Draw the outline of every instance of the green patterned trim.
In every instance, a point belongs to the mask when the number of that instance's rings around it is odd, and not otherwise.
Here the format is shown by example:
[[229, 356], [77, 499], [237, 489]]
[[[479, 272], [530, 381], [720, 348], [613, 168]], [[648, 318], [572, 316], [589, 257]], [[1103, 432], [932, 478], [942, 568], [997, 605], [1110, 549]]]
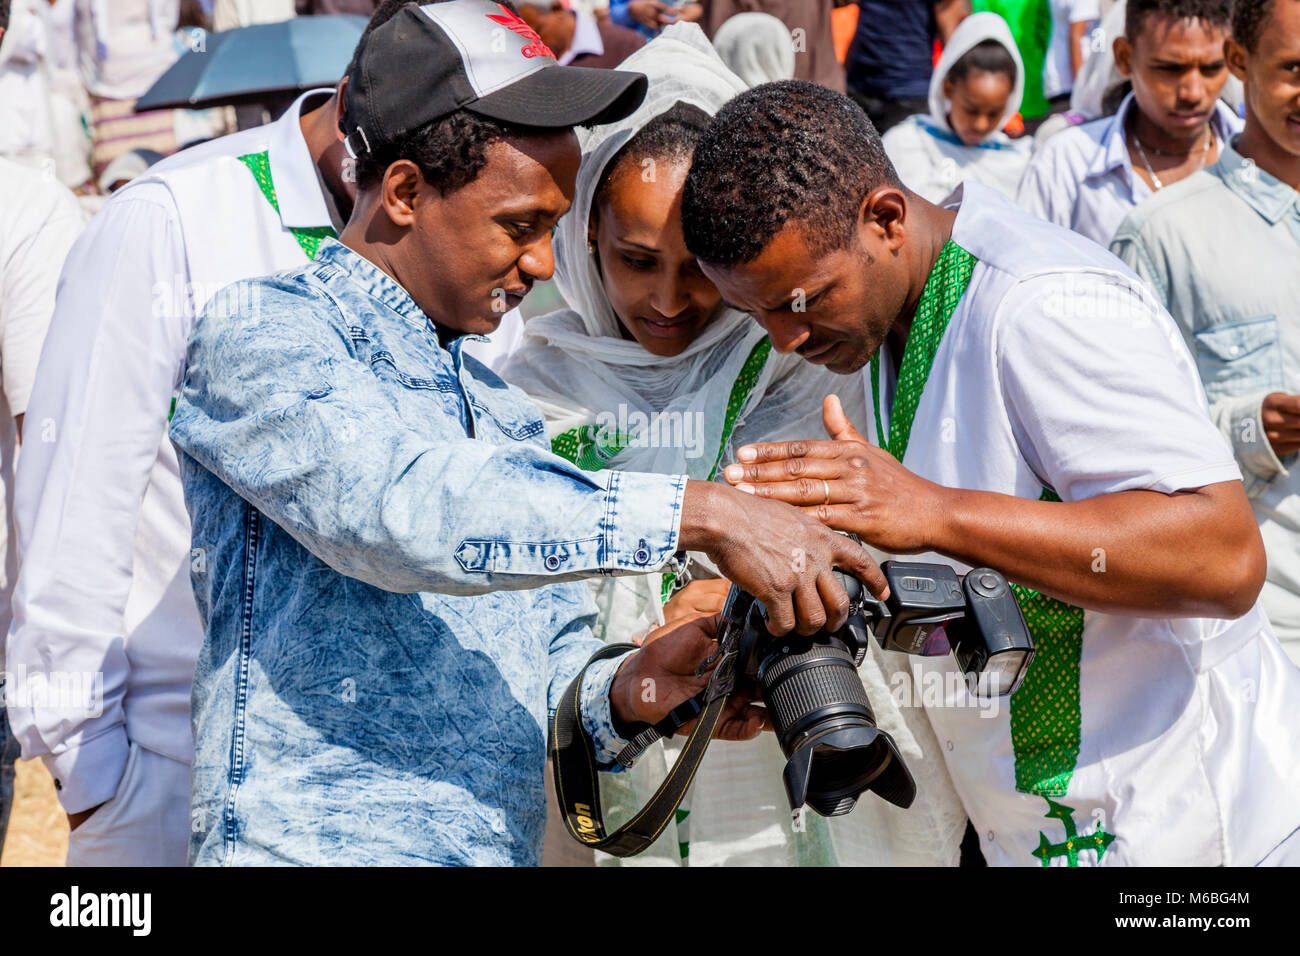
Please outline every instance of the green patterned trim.
[[[1081, 731], [1079, 676], [1084, 616], [1083, 610], [1019, 585], [1011, 585], [1035, 642], [1035, 656], [1022, 685], [1010, 700], [1010, 722], [1016, 765], [1016, 790], [1046, 797], [1065, 795], [1078, 759]], [[926, 283], [905, 346], [888, 434], [880, 417], [879, 351], [871, 358], [871, 383], [878, 439], [900, 463], [905, 454], [915, 413], [939, 344], [957, 304], [969, 284], [976, 258], [950, 240], [944, 247]], [[1039, 501], [1061, 501], [1050, 489], [1043, 488]]]
[[[597, 471], [607, 467], [609, 462], [632, 441], [633, 437], [622, 432], [611, 433], [594, 425], [583, 425], [569, 430], [554, 437], [551, 444], [553, 452], [587, 471]], [[707, 480], [714, 480], [740, 411], [749, 397], [770, 354], [772, 342], [764, 335], [752, 348], [733, 385], [729, 396], [719, 448]], [[661, 598], [665, 603], [675, 589], [676, 575], [667, 571], [662, 578]]]
[[[1084, 610], [1017, 584], [1010, 585], [1035, 641], [1035, 655], [1021, 687], [1010, 700], [1010, 723], [1015, 759], [1017, 791], [1045, 796], [1065, 796], [1079, 754], [1081, 734], [1080, 673]], [[1045, 488], [1039, 500], [1060, 502], [1060, 497]]]
[[888, 436], [880, 419], [879, 350], [871, 357], [870, 372], [878, 436], [886, 449], [901, 463], [909, 442], [911, 428], [921, 395], [943, 335], [959, 301], [966, 290], [977, 258], [950, 239], [944, 246], [926, 282], [909, 332], [900, 368]]
[[567, 431], [552, 439], [552, 451], [586, 471], [598, 471], [607, 467], [609, 461], [629, 444], [632, 436], [622, 432], [607, 434], [606, 430], [595, 425], [583, 425]]
[[[275, 188], [272, 180], [268, 152], [264, 151], [238, 157], [253, 174], [262, 193], [278, 215], [280, 211]], [[287, 227], [309, 259], [314, 259], [322, 239], [337, 237], [334, 228], [327, 226], [319, 227]]]

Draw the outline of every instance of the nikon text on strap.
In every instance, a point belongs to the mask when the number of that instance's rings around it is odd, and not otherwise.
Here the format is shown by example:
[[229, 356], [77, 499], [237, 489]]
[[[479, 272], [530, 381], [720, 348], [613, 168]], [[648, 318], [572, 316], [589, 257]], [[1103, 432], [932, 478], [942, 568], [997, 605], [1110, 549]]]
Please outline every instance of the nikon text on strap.
[[615, 856], [626, 857], [640, 853], [654, 843], [673, 816], [693, 778], [730, 697], [725, 693], [706, 703], [704, 692], [674, 709], [664, 720], [640, 730], [617, 757], [626, 767], [655, 741], [673, 735], [682, 725], [698, 716], [698, 721], [688, 737], [682, 752], [650, 800], [626, 823], [607, 834], [601, 811], [599, 785], [592, 742], [580, 722], [580, 692], [585, 671], [592, 663], [639, 649], [633, 644], [611, 644], [596, 652], [565, 691], [553, 720], [550, 743], [556, 794], [566, 829], [577, 841]]

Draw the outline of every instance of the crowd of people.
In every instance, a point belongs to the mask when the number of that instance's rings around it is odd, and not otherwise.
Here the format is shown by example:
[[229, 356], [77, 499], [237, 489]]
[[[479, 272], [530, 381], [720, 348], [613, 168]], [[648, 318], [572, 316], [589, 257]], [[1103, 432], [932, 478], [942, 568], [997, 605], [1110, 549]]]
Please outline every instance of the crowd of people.
[[[0, 475], [6, 494], [0, 842], [18, 757], [43, 760], [69, 819], [68, 865], [300, 864], [1300, 865], [1300, 328], [1300, 0], [703, 0], [343, 2], [0, 0]], [[952, 656], [918, 658], [872, 646], [858, 671], [870, 701], [917, 783], [908, 809], [866, 794], [848, 816], [791, 815], [768, 711], [737, 694], [673, 820], [644, 855], [621, 860], [570, 840], [547, 788], [550, 722], [571, 684], [614, 822], [646, 803], [682, 746], [670, 738], [631, 761], [627, 743], [705, 687], [724, 601], [734, 585], [762, 600], [774, 635], [838, 630], [850, 610], [837, 568], [883, 599], [886, 558], [998, 569], [1010, 582], [1037, 649], [1024, 683], [1009, 699], [971, 694]], [[338, 86], [305, 91], [284, 110], [133, 111], [136, 99], [206, 30], [329, 12], [365, 14], [369, 23]]]

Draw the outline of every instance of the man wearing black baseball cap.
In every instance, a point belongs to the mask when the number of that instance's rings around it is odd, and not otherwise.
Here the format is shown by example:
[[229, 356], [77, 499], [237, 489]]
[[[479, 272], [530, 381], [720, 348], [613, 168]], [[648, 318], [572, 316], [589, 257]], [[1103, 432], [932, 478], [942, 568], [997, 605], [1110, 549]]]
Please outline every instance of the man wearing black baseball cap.
[[[883, 592], [883, 578], [862, 549], [794, 509], [686, 477], [580, 470], [549, 452], [542, 416], [522, 393], [461, 352], [466, 339], [494, 330], [503, 312], [552, 271], [551, 230], [571, 202], [580, 153], [571, 125], [620, 119], [642, 100], [644, 77], [560, 67], [534, 33], [506, 7], [483, 0], [407, 6], [367, 39], [347, 77], [343, 131], [356, 158], [357, 199], [340, 242], [324, 240], [312, 265], [231, 286], [211, 300], [191, 339], [186, 382], [172, 422], [200, 566], [192, 574], [207, 636], [194, 681], [193, 863], [536, 863], [544, 826], [543, 772], [548, 715], [600, 642], [590, 632], [596, 611], [582, 577], [657, 571], [680, 550], [707, 551], [725, 575], [768, 603], [774, 632], [842, 625], [848, 602], [831, 569], [841, 567]], [[607, 770], [633, 728], [657, 720], [704, 685], [695, 670], [714, 646], [709, 621], [664, 629], [639, 651], [588, 667], [579, 697], [580, 718]], [[748, 739], [763, 726], [763, 711], [741, 700], [722, 716], [718, 736]]]

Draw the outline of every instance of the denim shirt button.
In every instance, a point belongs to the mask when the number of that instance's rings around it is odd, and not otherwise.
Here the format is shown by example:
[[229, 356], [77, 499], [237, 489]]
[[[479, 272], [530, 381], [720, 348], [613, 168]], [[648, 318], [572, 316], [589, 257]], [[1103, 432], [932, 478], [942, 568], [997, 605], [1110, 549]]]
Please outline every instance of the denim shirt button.
[[556, 554], [550, 554], [544, 560], [544, 564], [548, 570], [553, 571], [558, 570], [561, 564], [561, 560]]
[[633, 558], [636, 563], [643, 565], [649, 563], [651, 555], [648, 549], [644, 547], [640, 547], [633, 553]]

